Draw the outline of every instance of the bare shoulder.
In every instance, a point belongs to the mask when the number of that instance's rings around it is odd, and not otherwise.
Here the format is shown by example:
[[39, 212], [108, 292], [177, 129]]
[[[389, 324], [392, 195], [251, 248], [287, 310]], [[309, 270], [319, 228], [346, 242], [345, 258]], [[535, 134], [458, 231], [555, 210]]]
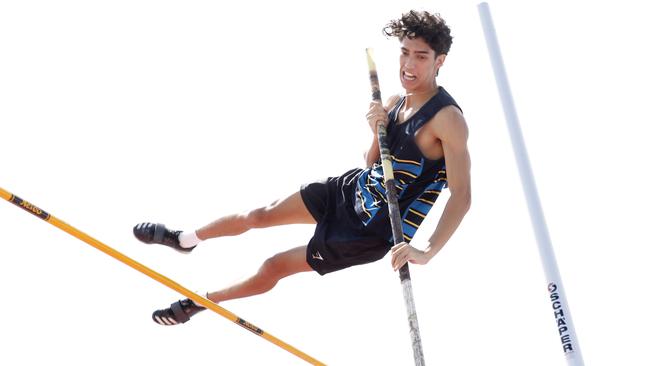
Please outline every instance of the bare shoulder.
[[447, 139], [462, 139], [467, 140], [469, 132], [467, 124], [461, 111], [456, 106], [450, 105], [441, 109], [433, 118], [429, 124], [431, 127], [434, 134], [443, 141]]
[[397, 104], [401, 98], [399, 95], [391, 95], [387, 100], [385, 107], [386, 110], [390, 110], [394, 108]]

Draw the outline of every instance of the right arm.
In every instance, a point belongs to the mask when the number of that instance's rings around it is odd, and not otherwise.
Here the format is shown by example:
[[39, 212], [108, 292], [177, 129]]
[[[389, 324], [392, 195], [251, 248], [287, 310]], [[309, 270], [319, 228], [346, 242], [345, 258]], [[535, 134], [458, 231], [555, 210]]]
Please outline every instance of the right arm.
[[379, 160], [380, 156], [379, 146], [377, 134], [377, 124], [381, 121], [387, 124], [388, 122], [388, 116], [387, 112], [394, 108], [400, 98], [396, 95], [389, 97], [385, 107], [382, 107], [380, 101], [375, 101], [371, 102], [368, 113], [366, 115], [367, 120], [373, 134], [373, 138], [370, 146], [364, 156], [366, 163], [366, 167], [370, 167]]

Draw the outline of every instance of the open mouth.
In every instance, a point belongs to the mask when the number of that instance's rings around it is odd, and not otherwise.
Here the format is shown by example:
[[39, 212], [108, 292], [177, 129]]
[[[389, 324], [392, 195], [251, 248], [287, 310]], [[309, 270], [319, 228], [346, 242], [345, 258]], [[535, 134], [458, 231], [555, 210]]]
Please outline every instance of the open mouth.
[[404, 71], [402, 74], [403, 79], [408, 81], [412, 81], [416, 79], [416, 76], [410, 73]]

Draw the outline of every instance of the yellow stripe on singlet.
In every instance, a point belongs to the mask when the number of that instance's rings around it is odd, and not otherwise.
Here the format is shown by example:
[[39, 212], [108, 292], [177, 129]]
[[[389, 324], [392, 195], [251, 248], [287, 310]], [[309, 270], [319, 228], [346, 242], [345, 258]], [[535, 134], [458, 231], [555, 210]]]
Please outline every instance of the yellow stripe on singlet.
[[430, 193], [438, 195], [440, 194], [440, 191], [436, 190], [426, 190], [422, 193]]
[[434, 205], [434, 202], [420, 198], [418, 198], [417, 201], [425, 202], [426, 203], [432, 205]]
[[409, 208], [409, 211], [414, 214], [423, 218], [423, 220], [426, 216], [426, 215], [412, 208]]
[[419, 166], [421, 165], [421, 163], [416, 161], [410, 160], [399, 159], [392, 155], [391, 154], [391, 159], [397, 162], [402, 163], [406, 163], [413, 164]]
[[394, 173], [400, 173], [408, 176], [412, 178], [417, 178], [417, 176], [409, 172], [402, 170], [395, 170]]
[[404, 222], [412, 226], [417, 229], [418, 227], [419, 229], [419, 225], [412, 222], [406, 219], [404, 219]]

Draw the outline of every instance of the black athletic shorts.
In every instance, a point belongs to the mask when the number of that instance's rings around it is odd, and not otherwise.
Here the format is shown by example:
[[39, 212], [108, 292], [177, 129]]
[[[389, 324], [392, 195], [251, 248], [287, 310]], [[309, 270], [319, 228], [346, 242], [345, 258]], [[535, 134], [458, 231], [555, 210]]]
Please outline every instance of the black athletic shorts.
[[303, 185], [300, 191], [303, 200], [307, 208], [317, 222], [314, 234], [307, 246], [307, 262], [315, 271], [322, 275], [356, 265], [369, 263], [383, 258], [391, 248], [391, 243], [384, 237], [366, 228], [356, 215], [353, 208], [355, 189], [358, 175], [363, 170], [354, 169], [338, 177], [331, 177], [324, 180]]

